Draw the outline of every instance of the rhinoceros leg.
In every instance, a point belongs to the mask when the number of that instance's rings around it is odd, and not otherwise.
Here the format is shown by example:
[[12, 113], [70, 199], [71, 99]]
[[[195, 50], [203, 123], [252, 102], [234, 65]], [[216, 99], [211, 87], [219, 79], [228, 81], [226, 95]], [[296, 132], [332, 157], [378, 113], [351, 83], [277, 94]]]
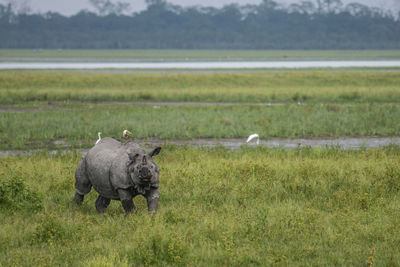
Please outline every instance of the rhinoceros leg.
[[159, 194], [160, 196], [158, 189], [153, 189], [145, 195], [145, 196], [147, 200], [148, 211], [150, 212], [154, 211], [155, 213], [158, 209], [158, 204]]
[[147, 199], [148, 211], [151, 212], [157, 212], [158, 208], [158, 198], [154, 199]]
[[73, 199], [76, 204], [80, 204], [82, 203], [84, 199], [84, 195], [82, 195], [76, 192], [74, 198], [75, 199]]
[[95, 208], [96, 206], [97, 211], [101, 213], [104, 212], [110, 203], [111, 200], [108, 198], [104, 197], [100, 195], [99, 196], [96, 201], [95, 204]]
[[90, 192], [92, 185], [88, 178], [87, 179], [85, 168], [85, 158], [82, 158], [82, 159], [77, 168], [75, 174], [75, 184], [76, 192], [74, 197], [74, 201], [78, 204], [82, 203], [84, 199], [84, 195]]
[[135, 207], [132, 200], [132, 195], [130, 191], [128, 190], [123, 189], [119, 189], [118, 192], [120, 199], [122, 205], [126, 213], [128, 213], [132, 212], [135, 208]]

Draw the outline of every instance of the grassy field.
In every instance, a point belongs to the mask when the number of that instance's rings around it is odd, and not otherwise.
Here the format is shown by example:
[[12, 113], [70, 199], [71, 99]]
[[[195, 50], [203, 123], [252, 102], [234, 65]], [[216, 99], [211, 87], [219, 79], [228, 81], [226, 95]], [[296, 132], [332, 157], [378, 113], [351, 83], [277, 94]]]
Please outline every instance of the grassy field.
[[351, 105], [323, 104], [270, 106], [248, 106], [170, 107], [134, 106], [95, 104], [73, 104], [38, 105], [34, 108], [23, 108], [15, 112], [6, 112], [0, 113], [0, 149], [56, 148], [51, 141], [64, 141], [73, 147], [91, 147], [97, 138], [97, 132], [102, 132], [102, 137], [109, 136], [120, 138], [123, 129], [131, 129], [135, 138], [157, 137], [162, 139], [233, 138], [237, 137], [244, 138], [255, 132], [259, 134], [261, 138], [278, 137], [304, 137], [308, 138], [319, 137], [362, 136], [396, 136], [400, 134], [400, 106], [396, 104], [363, 104]]
[[365, 266], [372, 261], [375, 266], [399, 266], [400, 228], [400, 185], [400, 149], [396, 147], [364, 151], [344, 151], [336, 149], [300, 149], [291, 151], [261, 148], [230, 151], [222, 148], [204, 149], [165, 147], [162, 153], [154, 159], [161, 166], [160, 181], [160, 210], [156, 215], [148, 217], [144, 198], [140, 197], [134, 199], [138, 211], [126, 217], [119, 202], [113, 201], [105, 214], [98, 214], [93, 206], [97, 193], [91, 192], [79, 208], [72, 201], [74, 190], [74, 171], [81, 157], [78, 153], [49, 156], [46, 152], [26, 157], [1, 158], [0, 167], [0, 266], [141, 266], [145, 265], [164, 266], [190, 265], [205, 266], [231, 265], [236, 266], [260, 265], [297, 266]]
[[43, 72], [0, 72], [0, 104], [12, 104], [25, 103], [31, 101], [74, 101], [91, 102], [114, 101], [176, 101], [227, 102], [272, 102], [297, 103], [298, 101], [310, 103], [364, 103], [383, 102], [400, 103], [400, 74], [388, 72], [306, 72], [215, 74], [118, 74]]
[[396, 60], [400, 59], [400, 50], [54, 50], [0, 49], [0, 62], [22, 62], [37, 61], [44, 62], [48, 61], [53, 62], [66, 62], [71, 61], [78, 62], [115, 61], [122, 62], [145, 61], [157, 62], [168, 61], [255, 61], [316, 60]]
[[[220, 147], [211, 149], [168, 146], [154, 159], [160, 167], [160, 208], [157, 214], [148, 216], [144, 197], [134, 199], [138, 211], [126, 217], [119, 202], [113, 201], [105, 214], [98, 214], [94, 206], [97, 193], [91, 192], [79, 208], [72, 201], [74, 190], [74, 171], [82, 156], [75, 151], [50, 155], [46, 150], [27, 156], [2, 157], [0, 161], [0, 266], [252, 266], [256, 265], [303, 266], [400, 266], [400, 216], [400, 147], [392, 146], [379, 149], [342, 150], [337, 147], [319, 149], [305, 148], [292, 150], [243, 147], [236, 152]], [[123, 128], [132, 130], [134, 138], [158, 137], [164, 140], [177, 139], [244, 137], [256, 132], [263, 138], [280, 137], [400, 136], [400, 74], [395, 72], [302, 72], [214, 74], [128, 74], [4, 71], [0, 73], [0, 149], [59, 148], [66, 143], [74, 148], [93, 146], [99, 130], [105, 136], [120, 137]], [[35, 61], [35, 54], [53, 61], [59, 60], [61, 53], [67, 59], [96, 60], [102, 57], [112, 61], [117, 58], [150, 60], [155, 52], [141, 54], [137, 51], [45, 51], [41, 52], [0, 50], [0, 61], [10, 58]], [[245, 105], [215, 106], [147, 106], [129, 105], [130, 101], [238, 102]], [[264, 51], [266, 56], [291, 59], [297, 55], [316, 58], [335, 56], [339, 52], [293, 51], [270, 54]], [[206, 52], [183, 51], [179, 54], [172, 51], [170, 57], [182, 60], [186, 54], [204, 59]], [[397, 51], [370, 53], [366, 59], [381, 59]], [[263, 51], [242, 51], [248, 58], [260, 56]], [[231, 51], [219, 51], [208, 56], [216, 60]], [[281, 103], [276, 106], [258, 106], [250, 104], [264, 102]], [[365, 52], [349, 54], [354, 59]]]

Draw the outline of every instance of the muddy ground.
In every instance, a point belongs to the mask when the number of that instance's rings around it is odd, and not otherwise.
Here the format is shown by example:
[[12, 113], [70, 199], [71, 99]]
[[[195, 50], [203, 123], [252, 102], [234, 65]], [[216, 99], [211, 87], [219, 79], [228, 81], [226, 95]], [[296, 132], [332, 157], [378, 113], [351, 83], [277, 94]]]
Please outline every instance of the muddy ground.
[[[250, 147], [263, 146], [273, 148], [293, 149], [305, 147], [320, 148], [324, 148], [335, 147], [341, 149], [367, 149], [378, 148], [393, 145], [400, 146], [400, 137], [353, 137], [349, 138], [343, 137], [341, 138], [324, 138], [302, 139], [285, 139], [281, 138], [261, 139], [258, 145], [256, 143], [254, 139], [251, 143], [246, 143], [246, 138], [242, 139], [238, 138], [234, 139], [205, 139], [183, 140], [164, 140], [155, 138], [137, 139], [132, 141], [139, 143], [149, 149], [156, 146], [170, 145], [200, 147], [211, 147], [222, 146], [229, 149], [237, 150], [243, 147]], [[52, 147], [57, 147], [60, 149], [56, 149], [49, 150], [45, 147], [31, 150], [0, 150], [0, 157], [20, 155], [29, 155], [38, 151], [47, 150], [52, 154], [59, 152], [67, 152], [73, 150], [65, 141], [57, 140], [59, 141], [53, 141]], [[75, 149], [84, 155], [89, 149]]]

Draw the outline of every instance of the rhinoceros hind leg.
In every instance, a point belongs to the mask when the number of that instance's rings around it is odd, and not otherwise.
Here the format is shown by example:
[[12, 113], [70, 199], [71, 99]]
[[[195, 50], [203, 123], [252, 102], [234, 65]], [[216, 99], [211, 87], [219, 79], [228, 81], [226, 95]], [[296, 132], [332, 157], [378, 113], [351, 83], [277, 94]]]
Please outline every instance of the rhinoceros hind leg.
[[99, 196], [96, 201], [95, 204], [95, 206], [98, 212], [103, 213], [106, 209], [110, 203], [111, 200], [108, 198], [102, 197], [104, 196], [99, 195]]
[[75, 175], [75, 184], [76, 192], [74, 197], [74, 201], [79, 204], [82, 203], [85, 194], [89, 193], [91, 190], [92, 185], [89, 179], [87, 178], [85, 168], [85, 158], [83, 158], [79, 164], [76, 170]]
[[73, 200], [74, 200], [75, 203], [79, 205], [83, 202], [84, 198], [84, 195], [82, 195], [76, 192]]

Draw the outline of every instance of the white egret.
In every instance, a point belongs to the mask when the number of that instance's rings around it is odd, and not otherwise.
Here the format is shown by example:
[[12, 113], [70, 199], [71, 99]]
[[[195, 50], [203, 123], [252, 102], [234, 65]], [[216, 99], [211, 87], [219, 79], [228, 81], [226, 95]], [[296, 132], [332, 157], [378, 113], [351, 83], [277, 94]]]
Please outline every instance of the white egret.
[[96, 142], [95, 144], [98, 144], [100, 142], [101, 138], [101, 132], [98, 132], [98, 136], [99, 138]]
[[128, 130], [124, 130], [123, 133], [123, 137], [126, 138], [129, 136], [127, 135], [133, 134]]
[[246, 142], [247, 143], [248, 143], [252, 140], [256, 138], [257, 138], [256, 144], [259, 145], [259, 135], [257, 134], [253, 134], [249, 136]]

